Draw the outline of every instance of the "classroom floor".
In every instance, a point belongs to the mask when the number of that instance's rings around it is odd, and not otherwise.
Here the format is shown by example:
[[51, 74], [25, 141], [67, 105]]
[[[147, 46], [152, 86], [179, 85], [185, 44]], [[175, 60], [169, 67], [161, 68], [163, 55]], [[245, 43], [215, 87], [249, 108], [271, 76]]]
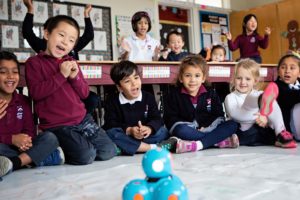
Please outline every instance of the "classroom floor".
[[[173, 155], [174, 161], [174, 174], [180, 177], [187, 187], [189, 194], [190, 200], [241, 200], [280, 200], [299, 199], [300, 193], [300, 149], [284, 149], [264, 146], [266, 147], [240, 147], [237, 149], [211, 149], [198, 152]], [[96, 200], [121, 200], [122, 187], [129, 181], [136, 178], [143, 178], [144, 176], [141, 166], [142, 155], [136, 155], [132, 157], [124, 156], [116, 157], [109, 161], [101, 162], [94, 162], [93, 164], [85, 166], [74, 166], [66, 165], [51, 167], [44, 167], [33, 169], [25, 169], [17, 171], [3, 178], [0, 184], [0, 199], [7, 200], [48, 200], [52, 199], [59, 200], [77, 200], [81, 199]]]

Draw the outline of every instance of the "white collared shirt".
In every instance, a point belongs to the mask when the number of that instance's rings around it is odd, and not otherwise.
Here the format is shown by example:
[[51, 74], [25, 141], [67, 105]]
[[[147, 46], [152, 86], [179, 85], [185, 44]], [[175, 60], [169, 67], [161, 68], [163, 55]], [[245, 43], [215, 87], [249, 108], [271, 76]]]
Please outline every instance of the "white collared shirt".
[[300, 90], [300, 84], [298, 80], [296, 80], [295, 84], [289, 84], [289, 88], [291, 89]]
[[[160, 45], [159, 41], [153, 38], [148, 34], [146, 34], [146, 38], [143, 40], [142, 40], [135, 35], [137, 34], [134, 34], [124, 39], [123, 42], [125, 42], [129, 44], [131, 50], [129, 54], [128, 60], [131, 61], [152, 61], [155, 53], [155, 48]], [[119, 50], [121, 55], [123, 54], [125, 50], [124, 50], [121, 46]]]
[[121, 91], [119, 94], [119, 98], [120, 104], [125, 104], [130, 103], [128, 104], [133, 104], [138, 101], [142, 101], [142, 92], [140, 92], [139, 96], [137, 98], [130, 100], [125, 97]]

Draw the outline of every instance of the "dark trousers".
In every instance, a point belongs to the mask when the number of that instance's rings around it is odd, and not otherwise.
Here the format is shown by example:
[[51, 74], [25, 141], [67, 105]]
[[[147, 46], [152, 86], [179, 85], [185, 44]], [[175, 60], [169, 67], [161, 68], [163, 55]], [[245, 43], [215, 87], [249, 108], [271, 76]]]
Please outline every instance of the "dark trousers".
[[134, 155], [142, 142], [149, 144], [156, 144], [168, 138], [169, 136], [168, 131], [166, 128], [162, 127], [154, 134], [152, 134], [147, 138], [140, 140], [136, 139], [131, 136], [126, 135], [126, 134], [122, 128], [113, 128], [106, 131], [108, 135], [117, 146], [121, 149], [123, 153], [125, 153], [129, 155]]
[[214, 129], [210, 132], [202, 132], [196, 129], [185, 124], [180, 124], [175, 127], [173, 131], [173, 135], [184, 140], [195, 141], [201, 141], [203, 145], [203, 149], [210, 147], [220, 142], [229, 137], [236, 132], [238, 126], [236, 122], [235, 122], [231, 120], [224, 122], [220, 124]]
[[91, 91], [90, 90], [88, 97], [86, 99], [82, 100], [85, 105], [85, 107], [87, 111], [87, 113], [92, 114], [93, 114], [93, 111], [99, 106], [101, 102], [100, 101], [100, 97], [95, 93]]
[[91, 115], [87, 114], [81, 123], [77, 125], [71, 126], [66, 126], [54, 128], [49, 129], [57, 136], [60, 145], [64, 152], [66, 160], [66, 163], [77, 165], [84, 165], [92, 163], [95, 160], [106, 160], [110, 159], [116, 155], [116, 146], [107, 135], [105, 131], [96, 124], [92, 118]]
[[265, 145], [274, 145], [276, 140], [276, 138], [274, 130], [270, 128], [265, 128], [261, 127], [256, 124], [254, 124], [251, 128], [245, 131], [238, 130], [236, 133], [237, 133], [239, 139], [240, 145], [254, 146]]
[[[40, 133], [34, 138], [33, 138], [32, 142], [33, 146], [28, 150], [23, 153], [25, 153], [31, 158], [33, 163], [37, 166], [58, 147], [58, 142], [57, 138], [53, 133], [46, 131], [47, 132]], [[23, 152], [20, 152], [16, 146], [0, 143], [0, 155], [5, 156], [10, 158], [13, 157], [17, 156]]]

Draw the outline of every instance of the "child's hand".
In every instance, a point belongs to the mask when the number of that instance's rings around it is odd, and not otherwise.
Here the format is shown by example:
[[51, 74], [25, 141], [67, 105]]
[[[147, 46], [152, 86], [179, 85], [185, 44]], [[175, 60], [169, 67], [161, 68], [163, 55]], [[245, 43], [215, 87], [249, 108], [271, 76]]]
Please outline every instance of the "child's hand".
[[260, 114], [261, 113], [256, 113], [257, 117], [256, 120], [256, 124], [257, 124], [261, 127], [266, 127], [268, 122], [268, 118], [267, 117]]
[[90, 17], [90, 13], [92, 9], [92, 5], [91, 4], [87, 4], [84, 11], [84, 17], [86, 18]]
[[227, 40], [232, 40], [232, 36], [230, 32], [229, 32], [225, 33], [225, 34], [227, 38]]
[[70, 75], [71, 71], [73, 67], [73, 65], [72, 61], [63, 61], [65, 62], [61, 63], [60, 67], [60, 71], [62, 75], [66, 78], [68, 78]]
[[265, 29], [265, 33], [266, 35], [270, 35], [271, 33], [271, 28], [270, 27], [266, 27]]
[[156, 61], [158, 60], [160, 52], [160, 46], [156, 46], [155, 50], [154, 48], [154, 53], [153, 60]]
[[168, 53], [169, 55], [170, 49], [169, 48], [161, 50], [160, 55], [161, 53], [161, 56], [165, 59], [167, 59]]
[[127, 52], [129, 53], [131, 50], [131, 49], [129, 45], [126, 41], [123, 40], [121, 43], [121, 47]]
[[6, 109], [8, 106], [8, 104], [6, 100], [0, 99], [0, 119], [1, 119], [5, 116], [7, 112]]
[[74, 79], [77, 75], [79, 71], [79, 67], [76, 61], [70, 61], [72, 65], [71, 71], [69, 77], [69, 78]]
[[145, 137], [141, 134], [140, 129], [138, 126], [134, 126], [136, 127], [131, 127], [130, 134], [131, 136], [135, 138], [140, 140], [144, 138]]
[[148, 126], [146, 126], [142, 125], [141, 121], [139, 121], [138, 124], [140, 132], [140, 134], [144, 137], [142, 138], [146, 138], [149, 137], [152, 132], [152, 129]]
[[23, 2], [27, 8], [28, 13], [34, 14], [32, 13], [34, 13], [34, 9], [32, 0], [23, 0]]
[[32, 146], [32, 141], [31, 137], [26, 134], [22, 133], [15, 135], [12, 136], [12, 144], [19, 148], [19, 150], [24, 151], [25, 151], [31, 148]]

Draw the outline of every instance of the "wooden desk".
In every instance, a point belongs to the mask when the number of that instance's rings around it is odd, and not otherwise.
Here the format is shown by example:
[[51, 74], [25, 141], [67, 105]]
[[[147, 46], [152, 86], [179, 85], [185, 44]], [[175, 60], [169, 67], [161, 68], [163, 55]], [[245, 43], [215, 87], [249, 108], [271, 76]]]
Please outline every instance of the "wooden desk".
[[[143, 84], [151, 84], [170, 83], [174, 83], [177, 76], [178, 70], [179, 62], [138, 62], [137, 64], [140, 72]], [[84, 74], [89, 85], [112, 85], [113, 83], [110, 77], [110, 68], [117, 61], [103, 61], [99, 62], [91, 61], [79, 61], [80, 66]], [[231, 80], [236, 62], [209, 62], [209, 75], [208, 80], [211, 82], [230, 82]], [[272, 81], [276, 79], [276, 64], [261, 64], [261, 73], [262, 81]], [[21, 73], [20, 82], [19, 86], [22, 87], [26, 86], [25, 76], [24, 69], [24, 62], [21, 62]]]

